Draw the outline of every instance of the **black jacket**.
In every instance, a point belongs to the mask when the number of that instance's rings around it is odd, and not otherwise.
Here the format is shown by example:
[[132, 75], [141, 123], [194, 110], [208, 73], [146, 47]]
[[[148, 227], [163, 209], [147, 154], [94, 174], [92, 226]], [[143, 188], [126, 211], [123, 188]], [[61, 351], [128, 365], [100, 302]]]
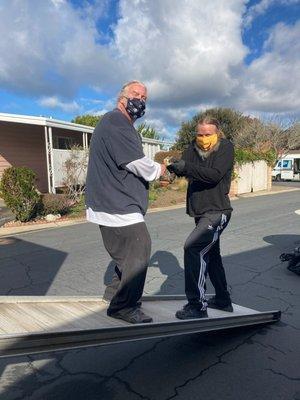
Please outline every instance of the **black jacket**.
[[234, 157], [234, 148], [232, 143], [226, 139], [221, 139], [218, 148], [214, 151], [206, 158], [202, 158], [197, 151], [195, 142], [194, 140], [184, 152], [182, 158], [185, 162], [185, 169], [184, 174], [188, 179], [188, 184], [186, 208], [187, 213], [192, 217], [197, 217], [206, 212], [232, 211], [232, 209], [228, 195], [230, 188]]

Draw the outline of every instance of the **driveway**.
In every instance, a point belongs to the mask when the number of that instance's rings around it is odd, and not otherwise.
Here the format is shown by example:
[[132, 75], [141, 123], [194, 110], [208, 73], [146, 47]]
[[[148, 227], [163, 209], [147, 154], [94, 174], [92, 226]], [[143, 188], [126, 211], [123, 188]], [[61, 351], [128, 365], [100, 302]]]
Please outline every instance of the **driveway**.
[[[6, 400], [57, 400], [61, 399], [90, 400], [130, 400], [140, 399], [163, 400], [176, 399], [237, 400], [300, 400], [299, 358], [300, 354], [299, 330], [300, 326], [300, 308], [299, 277], [288, 271], [278, 258], [282, 252], [289, 251], [300, 244], [300, 217], [294, 213], [299, 207], [299, 191], [274, 195], [242, 199], [232, 202], [235, 210], [229, 226], [223, 234], [222, 243], [224, 262], [233, 299], [236, 303], [260, 310], [280, 309], [283, 313], [281, 322], [273, 325], [198, 335], [193, 335], [128, 343], [49, 354], [0, 359], [1, 380], [0, 397]], [[31, 233], [16, 236], [13, 240], [0, 246], [0, 293], [8, 295], [34, 294], [39, 295], [101, 295], [111, 273], [109, 259], [100, 241], [98, 228], [91, 224], [81, 224], [74, 226]], [[147, 221], [153, 243], [152, 256], [145, 289], [145, 293], [160, 293], [171, 294], [184, 292], [182, 246], [186, 237], [193, 227], [193, 221], [184, 214], [184, 209], [148, 214]]]
[[0, 198], [0, 228], [5, 223], [9, 221], [14, 219], [14, 217], [12, 213], [5, 205], [4, 201]]

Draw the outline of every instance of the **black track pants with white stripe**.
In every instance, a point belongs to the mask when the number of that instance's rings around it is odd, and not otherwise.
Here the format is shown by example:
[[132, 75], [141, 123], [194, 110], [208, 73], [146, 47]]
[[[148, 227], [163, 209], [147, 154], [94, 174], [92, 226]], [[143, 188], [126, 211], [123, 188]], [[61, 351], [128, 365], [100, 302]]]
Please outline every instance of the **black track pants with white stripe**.
[[215, 290], [217, 299], [225, 303], [230, 301], [230, 296], [227, 290], [227, 285], [225, 273], [220, 252], [220, 235], [226, 227], [231, 217], [231, 212], [226, 211], [218, 213], [206, 213], [202, 216], [195, 219], [196, 226], [187, 239], [184, 246], [184, 260], [185, 282], [185, 291], [189, 304], [202, 304], [202, 309], [206, 309], [207, 304], [205, 297], [206, 285], [206, 277], [208, 273]]

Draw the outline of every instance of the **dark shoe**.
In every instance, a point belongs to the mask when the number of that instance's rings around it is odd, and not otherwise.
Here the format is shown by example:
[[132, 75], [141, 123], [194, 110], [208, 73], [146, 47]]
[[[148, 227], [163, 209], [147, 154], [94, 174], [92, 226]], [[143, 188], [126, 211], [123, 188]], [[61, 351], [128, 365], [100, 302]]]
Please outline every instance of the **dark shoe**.
[[[102, 302], [103, 302], [108, 305], [110, 304], [111, 300], [112, 299], [102, 298]], [[142, 301], [138, 301], [136, 304], [137, 309], [138, 308], [141, 308], [142, 304]]]
[[145, 323], [149, 323], [153, 321], [153, 319], [145, 314], [143, 312], [139, 307], [134, 307], [136, 308], [128, 308], [120, 310], [121, 311], [113, 312], [109, 311], [109, 308], [107, 311], [107, 315], [113, 318], [121, 319], [127, 322], [134, 324]]
[[208, 318], [208, 315], [206, 310], [203, 310], [201, 309], [201, 305], [197, 305], [185, 304], [187, 305], [183, 306], [182, 310], [177, 311], [175, 315], [177, 319], [191, 319]]
[[217, 309], [223, 311], [229, 312], [233, 312], [233, 309], [231, 301], [227, 302], [223, 302], [219, 300], [215, 297], [213, 297], [207, 301], [209, 309], [210, 308]]
[[[109, 305], [113, 297], [113, 296], [114, 295], [110, 296], [106, 294], [104, 294], [104, 296], [102, 298], [102, 302], [104, 302], [104, 303]], [[141, 300], [137, 301], [136, 306], [136, 307], [140, 308], [142, 306], [142, 302]]]

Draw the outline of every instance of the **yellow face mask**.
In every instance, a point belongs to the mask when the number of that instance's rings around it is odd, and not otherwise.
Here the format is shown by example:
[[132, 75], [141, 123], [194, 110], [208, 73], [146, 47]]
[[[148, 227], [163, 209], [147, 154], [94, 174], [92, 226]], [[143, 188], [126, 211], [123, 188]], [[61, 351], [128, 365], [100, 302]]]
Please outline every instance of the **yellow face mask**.
[[199, 148], [205, 151], [209, 151], [210, 150], [217, 144], [218, 140], [218, 135], [216, 134], [212, 134], [214, 135], [206, 136], [196, 136], [196, 143]]

